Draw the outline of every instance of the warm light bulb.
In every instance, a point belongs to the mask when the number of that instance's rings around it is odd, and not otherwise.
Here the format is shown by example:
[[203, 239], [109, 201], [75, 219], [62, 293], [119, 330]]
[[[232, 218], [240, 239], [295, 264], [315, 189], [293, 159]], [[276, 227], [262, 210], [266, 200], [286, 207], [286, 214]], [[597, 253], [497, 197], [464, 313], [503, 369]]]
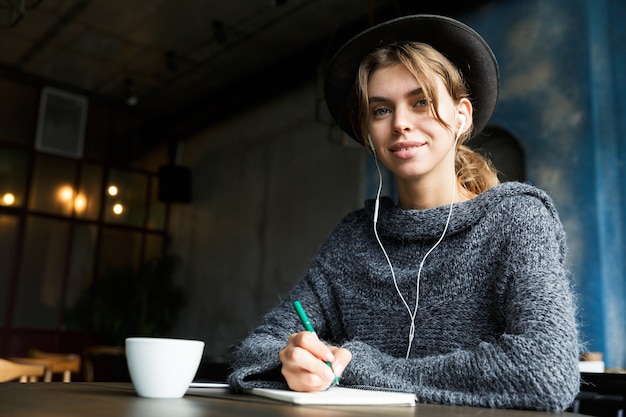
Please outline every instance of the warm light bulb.
[[110, 196], [116, 196], [118, 193], [118, 188], [114, 185], [112, 185], [108, 187], [107, 191]]
[[72, 187], [68, 185], [59, 188], [58, 195], [59, 200], [66, 202], [71, 201], [74, 195], [74, 191]]
[[2, 196], [2, 200], [1, 200], [3, 205], [10, 206], [14, 204], [15, 202], [15, 197], [13, 193], [6, 193]]
[[119, 215], [123, 212], [124, 208], [122, 204], [118, 203], [117, 203], [115, 204], [114, 204], [112, 209], [114, 214]]
[[86, 197], [82, 194], [78, 194], [75, 199], [74, 202], [74, 209], [77, 213], [81, 213], [85, 210], [87, 205], [87, 201]]

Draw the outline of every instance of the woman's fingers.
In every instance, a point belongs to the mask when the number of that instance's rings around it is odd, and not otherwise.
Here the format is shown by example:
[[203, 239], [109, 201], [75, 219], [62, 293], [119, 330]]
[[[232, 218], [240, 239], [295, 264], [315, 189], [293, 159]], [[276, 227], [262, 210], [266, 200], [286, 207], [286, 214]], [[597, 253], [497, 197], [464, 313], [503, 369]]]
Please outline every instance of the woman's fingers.
[[[334, 382], [336, 375], [327, 363], [335, 363], [336, 359], [329, 346], [325, 345], [314, 333], [306, 331], [290, 335], [286, 346], [279, 353], [279, 357], [282, 363], [282, 367], [281, 371], [291, 389], [298, 391], [317, 391], [326, 389]], [[346, 367], [337, 362], [337, 366]], [[345, 353], [342, 353], [343, 360], [345, 360]]]
[[350, 362], [352, 358], [352, 355], [350, 351], [344, 348], [337, 347], [333, 346], [330, 346], [331, 351], [336, 359], [332, 363], [333, 370], [335, 375], [339, 378], [343, 373], [346, 367]]

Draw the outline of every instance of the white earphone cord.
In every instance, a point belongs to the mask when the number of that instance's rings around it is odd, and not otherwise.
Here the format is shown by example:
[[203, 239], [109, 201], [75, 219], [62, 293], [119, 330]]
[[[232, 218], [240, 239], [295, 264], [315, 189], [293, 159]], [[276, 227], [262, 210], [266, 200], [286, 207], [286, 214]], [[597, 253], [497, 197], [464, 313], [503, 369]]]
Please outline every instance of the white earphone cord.
[[[380, 196], [383, 183], [382, 175], [375, 151], [374, 152], [374, 158], [379, 177], [379, 184], [376, 197], [375, 205], [373, 226], [376, 239], [382, 251], [389, 266], [395, 288], [409, 314], [411, 320], [409, 332], [406, 359], [409, 358], [415, 331], [415, 322], [419, 300], [419, 288], [422, 269], [426, 259], [435, 248], [440, 244], [444, 237], [450, 222], [453, 207], [456, 188], [456, 170], [454, 164], [454, 156], [457, 144], [460, 134], [458, 134], [455, 139], [453, 157], [453, 170], [455, 173], [450, 207], [444, 229], [438, 240], [426, 253], [420, 263], [416, 280], [416, 293], [415, 306], [412, 312], [411, 309], [399, 288], [391, 261], [379, 237], [377, 229], [377, 224]], [[374, 150], [373, 143], [372, 150]]]

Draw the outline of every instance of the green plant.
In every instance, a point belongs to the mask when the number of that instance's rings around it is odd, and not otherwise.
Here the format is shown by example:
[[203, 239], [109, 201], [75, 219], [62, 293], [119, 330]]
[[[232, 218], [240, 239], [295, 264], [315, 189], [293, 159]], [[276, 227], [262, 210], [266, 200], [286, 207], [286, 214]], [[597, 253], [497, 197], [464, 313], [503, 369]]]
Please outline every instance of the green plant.
[[186, 296], [184, 290], [173, 283], [173, 275], [178, 262], [174, 256], [164, 256], [143, 264], [139, 268], [121, 267], [108, 269], [101, 278], [95, 280], [92, 285], [83, 290], [72, 307], [66, 313], [66, 322], [68, 326], [89, 332], [101, 338], [106, 344], [123, 345], [125, 338], [131, 336], [164, 336], [170, 331], [179, 319], [180, 312], [186, 303]]

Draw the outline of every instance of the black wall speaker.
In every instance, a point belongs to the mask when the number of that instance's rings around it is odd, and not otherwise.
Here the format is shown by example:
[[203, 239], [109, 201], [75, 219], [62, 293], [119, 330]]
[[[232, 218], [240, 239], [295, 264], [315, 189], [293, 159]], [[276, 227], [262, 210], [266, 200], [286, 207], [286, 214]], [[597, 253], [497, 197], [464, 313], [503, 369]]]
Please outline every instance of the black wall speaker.
[[158, 175], [158, 196], [160, 201], [165, 202], [181, 202], [186, 203], [191, 201], [191, 169], [184, 166], [171, 165], [159, 167]]

